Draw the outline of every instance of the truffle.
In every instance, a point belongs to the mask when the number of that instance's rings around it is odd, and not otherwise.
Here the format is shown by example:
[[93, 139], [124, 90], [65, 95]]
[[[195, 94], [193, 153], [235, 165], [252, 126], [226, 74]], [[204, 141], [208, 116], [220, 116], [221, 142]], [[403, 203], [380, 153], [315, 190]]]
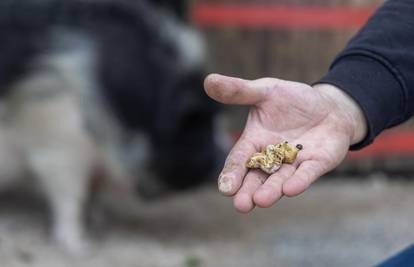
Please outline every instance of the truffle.
[[290, 145], [287, 141], [275, 145], [271, 144], [266, 146], [266, 148], [260, 152], [253, 154], [246, 164], [246, 168], [255, 168], [260, 169], [268, 174], [272, 174], [276, 172], [281, 166], [284, 163], [292, 164], [294, 162], [299, 151], [303, 149], [303, 145], [299, 144], [295, 146]]

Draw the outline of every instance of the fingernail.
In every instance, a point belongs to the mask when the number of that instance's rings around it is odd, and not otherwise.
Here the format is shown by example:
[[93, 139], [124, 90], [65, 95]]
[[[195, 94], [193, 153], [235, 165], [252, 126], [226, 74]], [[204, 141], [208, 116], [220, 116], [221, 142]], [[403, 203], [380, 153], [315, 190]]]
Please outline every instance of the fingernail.
[[220, 192], [225, 194], [231, 192], [233, 184], [233, 175], [231, 174], [220, 174], [219, 180], [218, 183], [219, 190]]

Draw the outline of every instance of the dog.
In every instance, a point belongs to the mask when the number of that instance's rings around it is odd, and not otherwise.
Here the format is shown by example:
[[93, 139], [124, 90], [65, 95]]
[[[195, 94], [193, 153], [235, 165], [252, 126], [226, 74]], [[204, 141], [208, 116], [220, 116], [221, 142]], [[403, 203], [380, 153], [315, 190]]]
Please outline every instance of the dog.
[[8, 188], [32, 176], [48, 201], [53, 219], [52, 237], [67, 251], [77, 254], [84, 251], [85, 240], [84, 211], [94, 177], [104, 177], [106, 188], [118, 188], [122, 195], [138, 193], [142, 196], [150, 197], [166, 191], [188, 189], [202, 183], [216, 171], [222, 160], [219, 128], [217, 124], [218, 106], [204, 95], [202, 84], [204, 73], [204, 54], [203, 43], [198, 34], [166, 11], [160, 11], [147, 2], [136, 0], [127, 1], [117, 0], [25, 0], [2, 0], [0, 7], [0, 189]]

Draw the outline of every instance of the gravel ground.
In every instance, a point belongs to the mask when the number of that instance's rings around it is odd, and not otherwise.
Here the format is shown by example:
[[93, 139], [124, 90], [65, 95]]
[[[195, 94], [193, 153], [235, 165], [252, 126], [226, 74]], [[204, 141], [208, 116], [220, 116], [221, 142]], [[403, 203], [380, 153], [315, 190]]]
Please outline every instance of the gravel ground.
[[257, 210], [249, 215], [240, 215], [233, 211], [230, 200], [220, 196], [214, 188], [205, 188], [199, 191], [173, 197], [139, 208], [139, 216], [124, 221], [111, 224], [99, 238], [93, 237], [89, 254], [80, 258], [74, 258], [64, 254], [47, 241], [47, 226], [44, 208], [34, 205], [15, 205], [7, 201], [0, 206], [0, 266], [27, 266], [58, 267], [63, 266], [114, 267], [206, 267], [321, 266], [371, 266], [414, 242], [413, 224], [414, 220], [414, 182], [401, 181], [393, 182], [379, 178], [370, 180], [347, 179], [343, 178], [318, 183], [300, 197], [281, 200], [279, 204], [268, 210]]

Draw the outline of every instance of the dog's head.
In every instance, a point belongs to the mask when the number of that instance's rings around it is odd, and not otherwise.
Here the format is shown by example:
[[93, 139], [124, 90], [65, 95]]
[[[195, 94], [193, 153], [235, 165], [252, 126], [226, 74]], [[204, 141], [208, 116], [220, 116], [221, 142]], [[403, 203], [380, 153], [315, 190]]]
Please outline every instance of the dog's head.
[[210, 175], [221, 163], [222, 157], [216, 141], [216, 131], [215, 121], [219, 106], [204, 93], [203, 86], [203, 80], [205, 76], [204, 65], [204, 51], [202, 38], [196, 32], [167, 14], [154, 13], [149, 6], [147, 12], [143, 12], [140, 17], [145, 23], [122, 24], [118, 27], [113, 26], [100, 34], [106, 39], [101, 43], [101, 78], [105, 85], [105, 90], [122, 121], [131, 128], [146, 132], [150, 136], [153, 155], [151, 167], [167, 185], [178, 189], [190, 187], [201, 182]]
[[[219, 106], [208, 98], [203, 89], [204, 69], [204, 51], [201, 38], [196, 32], [177, 20], [170, 14], [157, 11], [144, 1], [124, 0], [74, 0], [18, 1], [6, 0], [0, 4], [0, 22], [3, 36], [8, 36], [0, 45], [0, 50], [6, 56], [0, 64], [0, 86], [8, 81], [2, 81], [3, 77], [9, 78], [23, 71], [24, 62], [46, 48], [47, 36], [51, 29], [62, 28], [80, 32], [92, 40], [97, 51], [96, 74], [99, 87], [123, 125], [133, 131], [145, 132], [150, 137], [153, 154], [152, 167], [169, 186], [180, 188], [185, 188], [198, 183], [218, 165], [218, 149], [215, 139], [215, 119]], [[32, 11], [27, 16], [20, 8]]]

